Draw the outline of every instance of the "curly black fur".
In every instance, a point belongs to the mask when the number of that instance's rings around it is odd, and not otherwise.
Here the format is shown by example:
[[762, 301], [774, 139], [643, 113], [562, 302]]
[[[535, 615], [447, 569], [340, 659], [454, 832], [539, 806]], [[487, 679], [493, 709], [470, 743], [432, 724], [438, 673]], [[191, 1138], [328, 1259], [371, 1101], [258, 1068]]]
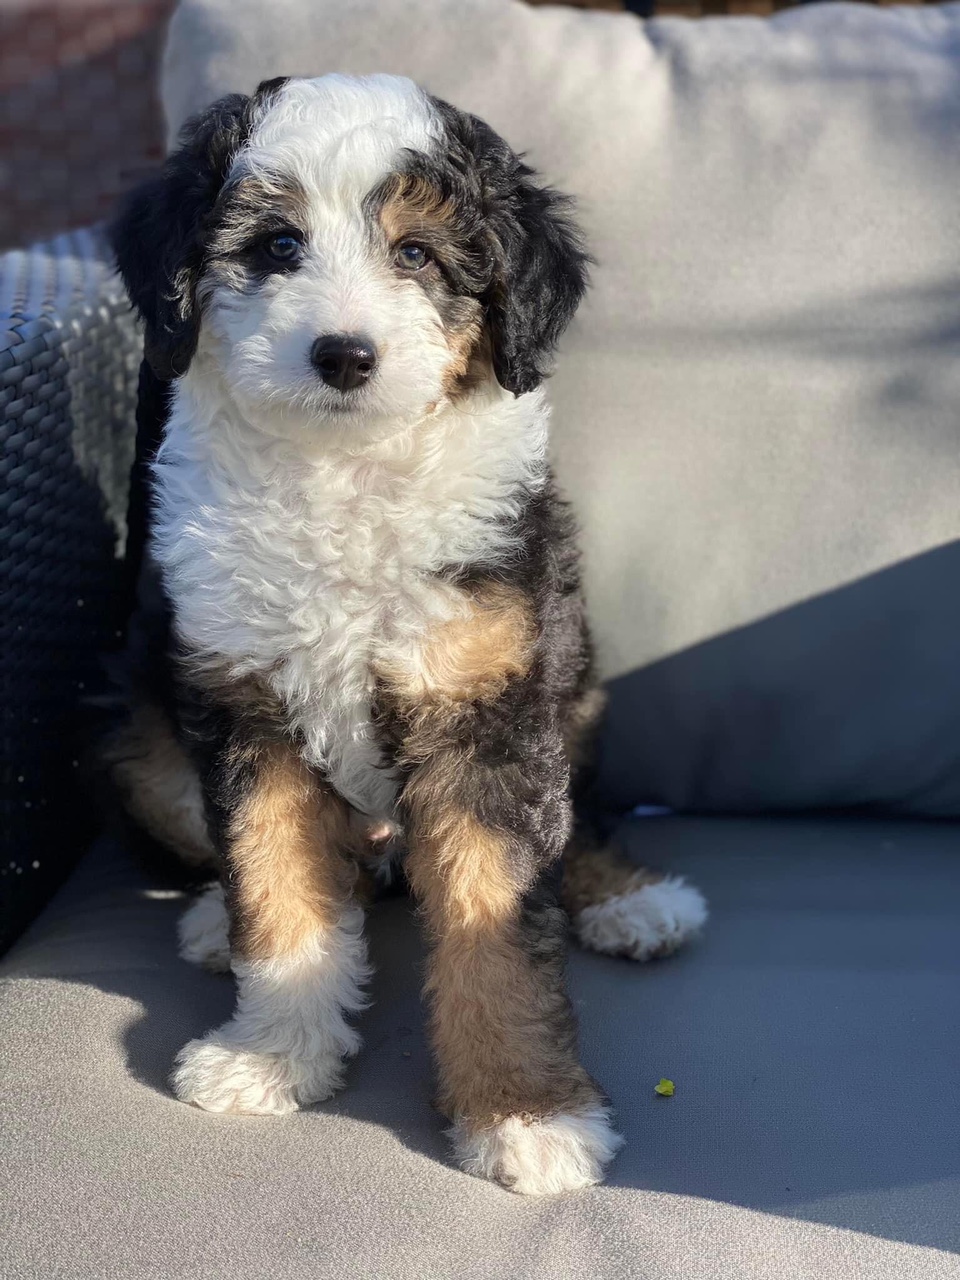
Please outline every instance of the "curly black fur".
[[204, 264], [211, 217], [235, 155], [248, 137], [256, 118], [266, 109], [287, 78], [263, 82], [253, 96], [234, 94], [225, 96], [183, 125], [178, 146], [155, 177], [136, 189], [128, 198], [110, 229], [111, 243], [130, 298], [145, 324], [145, 357], [158, 378], [172, 379], [185, 372], [195, 351], [200, 329], [200, 310], [195, 292]]

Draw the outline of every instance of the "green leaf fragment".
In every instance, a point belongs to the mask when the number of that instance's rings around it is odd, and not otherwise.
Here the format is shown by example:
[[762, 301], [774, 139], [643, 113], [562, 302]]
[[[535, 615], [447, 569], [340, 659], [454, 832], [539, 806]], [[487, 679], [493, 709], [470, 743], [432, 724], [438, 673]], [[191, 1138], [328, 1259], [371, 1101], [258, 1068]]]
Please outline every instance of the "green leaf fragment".
[[662, 1078], [654, 1088], [657, 1094], [664, 1097], [670, 1097], [674, 1095], [675, 1089], [674, 1082], [666, 1078]]

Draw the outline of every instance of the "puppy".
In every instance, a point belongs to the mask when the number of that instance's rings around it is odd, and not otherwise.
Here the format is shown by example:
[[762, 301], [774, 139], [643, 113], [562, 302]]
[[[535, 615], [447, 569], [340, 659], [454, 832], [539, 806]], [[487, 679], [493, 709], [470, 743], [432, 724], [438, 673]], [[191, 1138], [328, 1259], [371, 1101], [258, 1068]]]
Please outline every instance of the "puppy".
[[431, 942], [427, 987], [441, 1107], [461, 1166], [525, 1194], [560, 1192], [595, 1183], [618, 1147], [605, 1095], [578, 1062], [575, 1025], [563, 982], [565, 921], [553, 872], [565, 851], [562, 897], [584, 944], [639, 959], [669, 952], [703, 924], [705, 907], [696, 889], [637, 868], [596, 847], [585, 827], [571, 833], [570, 773], [598, 711], [571, 518], [556, 494], [546, 456], [548, 413], [541, 387], [553, 347], [583, 295], [587, 258], [562, 196], [543, 186], [492, 129], [402, 79], [332, 77], [267, 81], [251, 96], [226, 96], [189, 123], [160, 176], [133, 194], [112, 231], [119, 269], [146, 329], [140, 417], [163, 423], [154, 464], [150, 557], [160, 577], [136, 625], [130, 717], [109, 752], [130, 810], [153, 834], [191, 860], [216, 862], [222, 878], [191, 906], [180, 931], [183, 954], [236, 975], [237, 1011], [227, 1024], [181, 1050], [172, 1081], [178, 1098], [211, 1111], [279, 1114], [330, 1096], [360, 1040], [350, 1018], [363, 1007], [367, 969], [357, 869], [399, 848]]

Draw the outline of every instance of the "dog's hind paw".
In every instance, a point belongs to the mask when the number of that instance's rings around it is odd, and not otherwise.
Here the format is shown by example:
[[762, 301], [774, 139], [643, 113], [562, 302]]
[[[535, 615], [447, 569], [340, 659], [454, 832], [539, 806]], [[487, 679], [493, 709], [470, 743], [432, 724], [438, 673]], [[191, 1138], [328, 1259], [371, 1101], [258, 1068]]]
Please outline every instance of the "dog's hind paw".
[[217, 972], [228, 972], [230, 968], [229, 922], [222, 885], [219, 881], [207, 885], [184, 912], [178, 923], [179, 954], [183, 959]]
[[514, 1114], [492, 1126], [474, 1130], [465, 1122], [458, 1122], [449, 1132], [462, 1168], [468, 1173], [495, 1181], [507, 1189], [522, 1195], [549, 1195], [580, 1190], [602, 1181], [604, 1167], [614, 1156], [624, 1140], [613, 1130], [608, 1109], [599, 1104], [578, 1112], [560, 1113], [540, 1120]]
[[667, 877], [583, 908], [572, 917], [573, 928], [581, 944], [588, 949], [608, 954], [624, 956], [640, 961], [668, 955], [699, 932], [707, 920], [707, 904], [700, 891], [679, 877]]

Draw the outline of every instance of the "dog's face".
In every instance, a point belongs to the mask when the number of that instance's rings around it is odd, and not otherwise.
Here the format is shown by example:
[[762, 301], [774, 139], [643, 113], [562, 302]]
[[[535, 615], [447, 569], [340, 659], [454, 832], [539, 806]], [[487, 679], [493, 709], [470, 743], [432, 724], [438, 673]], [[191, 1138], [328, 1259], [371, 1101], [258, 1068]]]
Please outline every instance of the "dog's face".
[[383, 76], [358, 79], [333, 77], [267, 82], [250, 98], [232, 94], [192, 121], [160, 176], [134, 194], [114, 227], [113, 240], [121, 273], [146, 324], [146, 357], [162, 378], [184, 375], [197, 350], [217, 365], [231, 397], [263, 426], [283, 434], [316, 427], [388, 429], [417, 420], [488, 376], [518, 395], [538, 386], [556, 340], [571, 316], [583, 291], [586, 259], [560, 196], [531, 182], [531, 172], [488, 126], [423, 93], [409, 80]]

